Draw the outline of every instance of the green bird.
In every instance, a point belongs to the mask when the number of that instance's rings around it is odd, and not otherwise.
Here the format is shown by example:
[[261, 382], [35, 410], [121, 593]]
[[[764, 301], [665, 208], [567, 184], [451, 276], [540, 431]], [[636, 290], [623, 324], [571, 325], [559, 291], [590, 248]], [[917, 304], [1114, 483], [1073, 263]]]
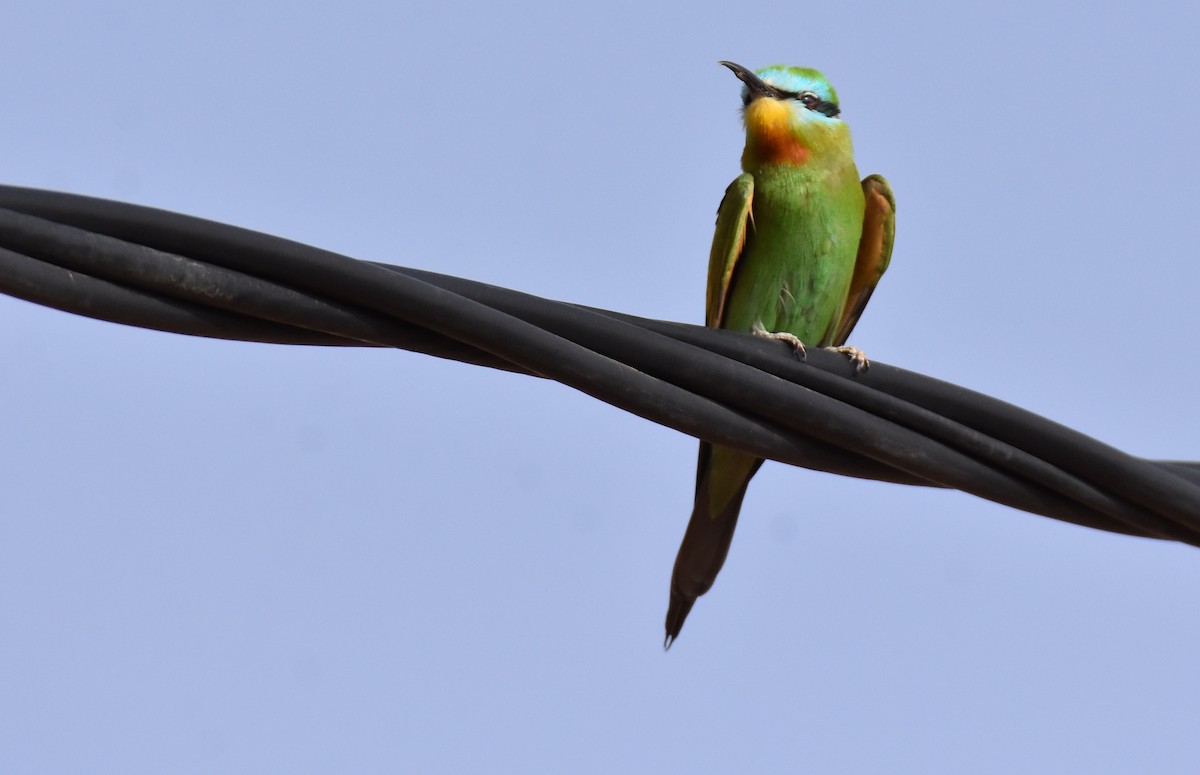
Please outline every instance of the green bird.
[[[722, 61], [741, 81], [746, 142], [741, 161], [743, 171], [728, 188], [719, 207], [708, 268], [706, 326], [752, 332], [788, 341], [802, 356], [805, 343], [836, 349], [854, 358], [859, 372], [869, 364], [861, 351], [843, 346], [890, 261], [894, 232], [894, 198], [886, 179], [873, 174], [860, 182], [853, 158], [849, 128], [841, 118], [836, 91], [819, 71], [807, 68], [776, 65], [753, 72], [738, 64]], [[665, 628], [667, 649], [677, 637], [696, 599], [710, 589], [726, 558], [747, 486], [764, 460], [731, 448], [700, 442], [694, 508], [674, 566]]]

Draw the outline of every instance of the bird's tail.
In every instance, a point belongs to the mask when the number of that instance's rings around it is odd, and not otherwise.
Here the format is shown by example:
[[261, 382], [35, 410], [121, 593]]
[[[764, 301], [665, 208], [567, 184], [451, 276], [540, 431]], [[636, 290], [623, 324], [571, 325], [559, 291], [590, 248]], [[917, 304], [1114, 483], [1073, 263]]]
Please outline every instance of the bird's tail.
[[693, 511], [677, 556], [672, 576], [669, 606], [665, 623], [665, 649], [677, 638], [696, 599], [710, 589], [726, 559], [747, 486], [763, 461], [751, 455], [732, 449], [701, 442], [699, 453], [695, 502]]

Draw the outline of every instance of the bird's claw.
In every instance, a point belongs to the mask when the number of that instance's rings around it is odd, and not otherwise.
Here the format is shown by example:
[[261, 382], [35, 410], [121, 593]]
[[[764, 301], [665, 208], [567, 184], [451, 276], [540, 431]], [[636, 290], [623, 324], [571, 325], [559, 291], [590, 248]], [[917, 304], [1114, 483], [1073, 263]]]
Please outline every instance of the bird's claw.
[[806, 350], [805, 346], [801, 340], [793, 334], [786, 332], [771, 332], [766, 330], [760, 323], [756, 323], [752, 328], [752, 333], [758, 336], [783, 341], [791, 345], [793, 349], [793, 353], [799, 360], [805, 360], [806, 356]]
[[866, 371], [869, 367], [870, 363], [865, 353], [857, 348], [850, 346], [837, 346], [835, 347], [827, 347], [825, 349], [846, 355], [855, 364], [855, 375], [860, 374]]

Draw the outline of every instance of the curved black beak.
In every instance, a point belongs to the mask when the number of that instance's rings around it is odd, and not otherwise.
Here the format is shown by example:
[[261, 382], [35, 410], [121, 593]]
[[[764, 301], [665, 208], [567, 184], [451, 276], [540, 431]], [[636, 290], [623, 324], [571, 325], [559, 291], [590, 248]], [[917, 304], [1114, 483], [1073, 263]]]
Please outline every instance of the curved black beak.
[[783, 98], [783, 94], [779, 90], [763, 81], [748, 68], [732, 62], [723, 60], [718, 63], [730, 69], [738, 79], [742, 81], [748, 89], [751, 99], [756, 99], [762, 97], [769, 97], [777, 99]]

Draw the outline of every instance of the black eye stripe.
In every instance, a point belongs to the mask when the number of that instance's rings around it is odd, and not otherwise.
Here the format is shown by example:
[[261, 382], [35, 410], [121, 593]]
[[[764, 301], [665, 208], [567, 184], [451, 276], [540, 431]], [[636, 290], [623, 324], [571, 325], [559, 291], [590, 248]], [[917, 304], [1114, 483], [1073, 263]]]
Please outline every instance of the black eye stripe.
[[819, 96], [811, 92], [786, 92], [781, 90], [781, 93], [787, 97], [801, 102], [807, 108], [831, 118], [838, 116], [840, 112], [839, 106], [834, 102], [821, 99]]
[[[790, 91], [778, 90], [781, 97], [799, 101], [807, 108], [831, 118], [837, 117], [840, 113], [840, 108], [835, 102], [823, 100], [811, 92], [788, 92]], [[754, 96], [748, 91], [743, 91], [743, 106], [747, 107], [754, 100]], [[805, 96], [811, 97], [816, 101], [806, 102], [801, 98]]]
[[838, 105], [832, 102], [818, 99], [816, 103], [808, 107], [813, 110], [819, 112], [828, 117], [832, 118], [837, 117], [840, 113], [840, 109]]

